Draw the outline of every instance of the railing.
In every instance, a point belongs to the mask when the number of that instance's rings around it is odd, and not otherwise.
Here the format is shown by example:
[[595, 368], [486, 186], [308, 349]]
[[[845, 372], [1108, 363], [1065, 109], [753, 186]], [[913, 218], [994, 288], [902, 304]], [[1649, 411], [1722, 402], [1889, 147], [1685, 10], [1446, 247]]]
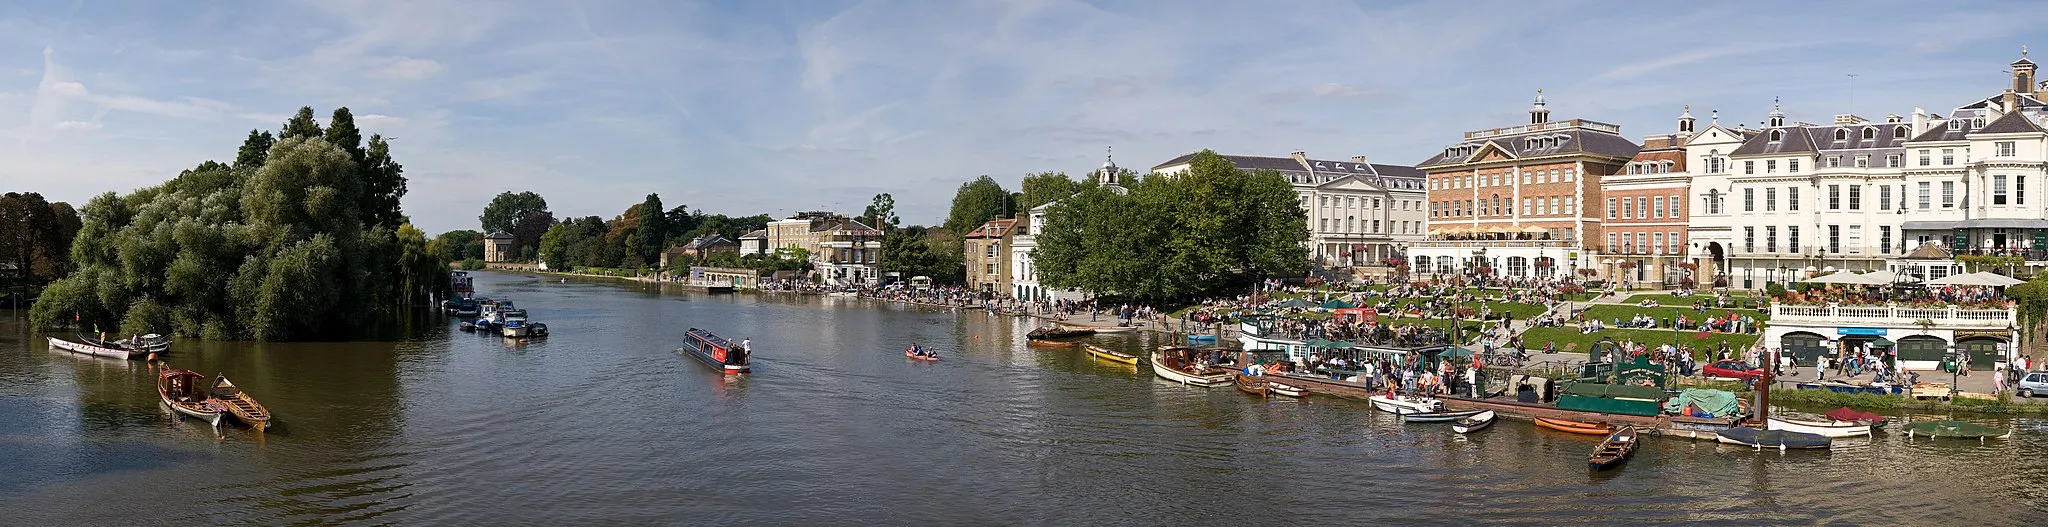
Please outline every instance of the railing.
[[1522, 247], [1538, 247], [1575, 248], [1576, 244], [1567, 240], [1424, 240], [1409, 243], [1408, 247], [1461, 248]]
[[1911, 326], [1921, 320], [1931, 321], [1936, 325], [1963, 326], [2008, 326], [2016, 320], [2014, 309], [1971, 309], [1954, 306], [1940, 307], [1915, 307], [1829, 304], [1824, 306], [1804, 305], [1773, 305], [1771, 309], [1773, 322], [1803, 322], [1848, 323], [1897, 326]]

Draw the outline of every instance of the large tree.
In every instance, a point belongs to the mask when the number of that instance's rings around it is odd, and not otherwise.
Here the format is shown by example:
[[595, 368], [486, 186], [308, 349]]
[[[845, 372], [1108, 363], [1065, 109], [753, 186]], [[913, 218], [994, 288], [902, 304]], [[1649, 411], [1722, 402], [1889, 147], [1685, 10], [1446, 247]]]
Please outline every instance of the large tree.
[[539, 238], [553, 224], [553, 217], [544, 198], [530, 190], [517, 193], [506, 191], [497, 196], [487, 205], [479, 219], [483, 230], [486, 234], [501, 231], [511, 234], [517, 239], [517, 247], [537, 247]]
[[953, 233], [966, 233], [992, 219], [1012, 217], [1014, 208], [1011, 194], [989, 176], [984, 175], [961, 185], [953, 199], [950, 213], [944, 225], [945, 229]]
[[649, 262], [659, 262], [659, 256], [668, 246], [667, 242], [670, 235], [666, 212], [658, 194], [650, 193], [645, 198], [640, 207], [641, 213], [636, 240], [638, 244], [636, 251]]
[[1022, 181], [1016, 205], [1018, 211], [1028, 211], [1039, 206], [1071, 196], [1081, 191], [1084, 187], [1094, 185], [1092, 180], [1086, 183], [1075, 181], [1062, 172], [1043, 172], [1026, 175]]
[[868, 225], [884, 232], [895, 230], [901, 223], [895, 212], [895, 201], [892, 195], [888, 193], [882, 193], [874, 196], [871, 203], [863, 211], [862, 218]]
[[291, 118], [284, 123], [282, 131], [277, 138], [280, 141], [288, 139], [303, 137], [313, 137], [317, 138], [324, 137], [324, 132], [316, 120], [314, 110], [308, 106], [302, 108]]

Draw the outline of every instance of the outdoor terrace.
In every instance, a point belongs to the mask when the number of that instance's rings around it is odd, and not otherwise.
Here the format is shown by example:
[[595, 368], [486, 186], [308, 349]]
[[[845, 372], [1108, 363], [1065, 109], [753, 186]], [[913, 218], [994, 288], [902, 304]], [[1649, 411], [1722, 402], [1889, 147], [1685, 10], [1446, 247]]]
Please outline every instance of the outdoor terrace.
[[1826, 305], [1789, 305], [1777, 304], [1771, 306], [1771, 320], [1776, 323], [1823, 325], [1846, 325], [1912, 327], [1920, 320], [1927, 320], [1940, 327], [1966, 327], [2005, 328], [2016, 322], [2016, 310], [2010, 308], [2000, 309], [1977, 309], [1954, 306], [1936, 307], [1881, 305], [1846, 305], [1831, 303]]

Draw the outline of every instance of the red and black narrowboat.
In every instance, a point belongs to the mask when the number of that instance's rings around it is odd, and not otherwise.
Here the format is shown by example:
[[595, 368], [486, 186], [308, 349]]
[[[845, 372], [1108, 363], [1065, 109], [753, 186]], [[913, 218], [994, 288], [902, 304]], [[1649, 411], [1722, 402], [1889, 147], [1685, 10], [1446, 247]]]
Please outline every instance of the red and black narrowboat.
[[679, 350], [726, 374], [739, 374], [749, 372], [749, 351], [727, 339], [702, 329], [691, 328], [685, 335], [685, 346]]

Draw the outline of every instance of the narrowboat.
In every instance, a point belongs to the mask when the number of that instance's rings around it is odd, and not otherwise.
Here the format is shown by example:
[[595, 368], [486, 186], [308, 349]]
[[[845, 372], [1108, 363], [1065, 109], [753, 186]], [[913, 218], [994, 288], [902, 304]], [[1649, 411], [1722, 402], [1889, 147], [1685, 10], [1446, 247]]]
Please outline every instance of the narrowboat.
[[678, 350], [695, 358], [712, 368], [726, 374], [741, 374], [750, 372], [750, 351], [723, 337], [702, 329], [692, 328], [685, 335], [685, 345]]

